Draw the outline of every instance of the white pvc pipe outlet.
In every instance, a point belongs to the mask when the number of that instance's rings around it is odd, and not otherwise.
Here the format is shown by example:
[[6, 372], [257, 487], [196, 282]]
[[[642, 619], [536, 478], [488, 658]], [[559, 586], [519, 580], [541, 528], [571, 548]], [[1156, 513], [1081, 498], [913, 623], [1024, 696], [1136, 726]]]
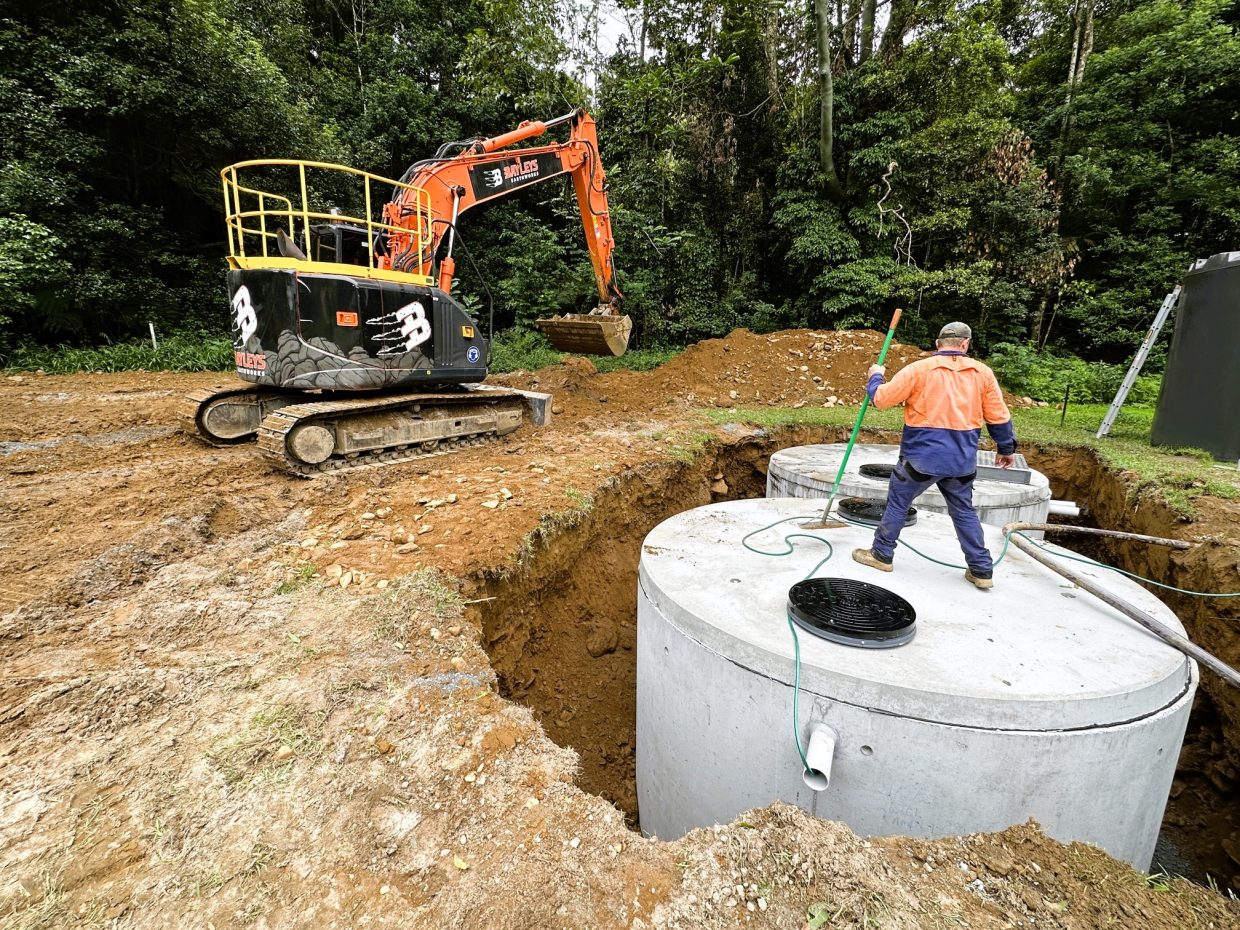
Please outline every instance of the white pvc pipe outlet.
[[1080, 515], [1080, 508], [1075, 502], [1062, 500], [1056, 500], [1052, 499], [1049, 503], [1049, 514], [1052, 515], [1070, 517], [1076, 517]]
[[837, 739], [836, 733], [825, 725], [819, 724], [812, 727], [806, 752], [806, 767], [802, 773], [804, 782], [811, 790], [818, 792], [828, 788], [830, 781], [834, 751]]

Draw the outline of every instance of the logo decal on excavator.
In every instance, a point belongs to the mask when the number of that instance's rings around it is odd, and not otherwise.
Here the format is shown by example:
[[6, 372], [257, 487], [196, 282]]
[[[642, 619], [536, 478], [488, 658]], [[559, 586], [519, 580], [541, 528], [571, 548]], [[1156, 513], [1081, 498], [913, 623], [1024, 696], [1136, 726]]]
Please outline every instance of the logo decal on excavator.
[[411, 352], [432, 338], [432, 330], [425, 306], [417, 299], [394, 311], [365, 321], [367, 326], [378, 327], [379, 331], [372, 339], [381, 346], [377, 354], [380, 358]]
[[510, 159], [500, 160], [482, 165], [471, 165], [468, 170], [475, 199], [488, 199], [514, 189], [565, 173], [566, 169], [556, 153], [544, 152], [533, 156], [514, 156]]
[[395, 312], [395, 316], [400, 326], [400, 334], [405, 337], [405, 350], [410, 351], [428, 340], [431, 335], [431, 326], [426, 317], [425, 307], [418, 301], [414, 301]]
[[237, 289], [232, 299], [231, 304], [234, 312], [236, 328], [240, 334], [236, 344], [238, 348], [243, 348], [248, 341], [256, 333], [258, 324], [256, 313], [247, 287], [243, 285]]

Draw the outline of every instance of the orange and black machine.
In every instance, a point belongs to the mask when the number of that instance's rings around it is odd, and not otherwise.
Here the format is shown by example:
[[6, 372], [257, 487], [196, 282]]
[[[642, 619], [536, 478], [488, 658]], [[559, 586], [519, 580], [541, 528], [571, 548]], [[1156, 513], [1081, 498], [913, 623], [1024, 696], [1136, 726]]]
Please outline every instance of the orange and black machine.
[[[454, 384], [482, 381], [486, 376], [490, 341], [452, 294], [458, 220], [466, 211], [527, 186], [567, 174], [574, 184], [597, 284], [599, 307], [590, 313], [566, 315], [538, 322], [556, 348], [600, 354], [623, 354], [632, 325], [619, 309], [622, 296], [615, 281], [614, 242], [594, 120], [581, 109], [548, 122], [526, 122], [504, 135], [443, 144], [435, 156], [416, 163], [395, 181], [342, 166], [303, 161], [257, 160], [232, 165], [223, 172], [230, 241], [228, 285], [240, 378], [270, 387], [299, 390], [371, 390], [401, 385]], [[326, 171], [358, 178], [364, 188], [365, 218], [311, 206], [333, 187], [315, 178]], [[241, 183], [247, 170], [284, 168], [302, 194], [300, 203]], [[519, 142], [537, 137], [562, 124], [571, 127], [567, 141], [514, 149]], [[385, 185], [392, 190], [378, 220], [372, 218], [371, 194]]]

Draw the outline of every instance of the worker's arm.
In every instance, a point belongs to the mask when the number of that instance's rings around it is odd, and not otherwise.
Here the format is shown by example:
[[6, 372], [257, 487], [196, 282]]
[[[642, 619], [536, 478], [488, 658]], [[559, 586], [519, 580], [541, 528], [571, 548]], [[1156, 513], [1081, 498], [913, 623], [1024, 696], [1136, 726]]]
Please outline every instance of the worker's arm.
[[890, 383], [884, 384], [884, 366], [873, 365], [870, 369], [870, 374], [867, 384], [867, 392], [874, 406], [879, 409], [886, 409], [902, 403], [911, 395], [916, 386], [917, 379], [916, 374], [911, 366], [903, 369], [894, 376]]
[[[1011, 457], [1016, 451], [1017, 443], [1009, 409], [1004, 401], [1001, 389], [993, 373], [989, 373], [988, 383], [983, 394], [983, 414], [989, 435], [996, 443], [999, 457]], [[1010, 461], [1006, 464], [1000, 463], [1001, 467], [1010, 467]]]

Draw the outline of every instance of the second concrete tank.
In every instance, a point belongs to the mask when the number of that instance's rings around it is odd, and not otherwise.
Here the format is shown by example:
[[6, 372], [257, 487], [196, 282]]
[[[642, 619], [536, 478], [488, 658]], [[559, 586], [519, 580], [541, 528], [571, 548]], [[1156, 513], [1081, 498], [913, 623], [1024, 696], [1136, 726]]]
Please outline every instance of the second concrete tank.
[[[846, 444], [818, 444], [786, 448], [773, 454], [768, 465], [766, 497], [824, 499], [829, 495], [846, 449]], [[1001, 527], [1013, 521], [1046, 522], [1052, 497], [1049, 481], [1044, 474], [1032, 469], [1029, 484], [980, 479], [974, 483], [974, 504], [982, 523]], [[886, 499], [888, 484], [887, 478], [868, 477], [861, 472], [864, 465], [895, 465], [899, 456], [899, 446], [890, 444], [856, 444], [850, 457], [837, 494], [837, 499], [852, 497], [877, 500]], [[915, 505], [919, 510], [946, 514], [946, 503], [937, 489], [933, 486], [916, 500]], [[978, 465], [994, 465], [994, 452], [979, 452]]]

